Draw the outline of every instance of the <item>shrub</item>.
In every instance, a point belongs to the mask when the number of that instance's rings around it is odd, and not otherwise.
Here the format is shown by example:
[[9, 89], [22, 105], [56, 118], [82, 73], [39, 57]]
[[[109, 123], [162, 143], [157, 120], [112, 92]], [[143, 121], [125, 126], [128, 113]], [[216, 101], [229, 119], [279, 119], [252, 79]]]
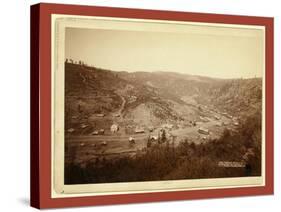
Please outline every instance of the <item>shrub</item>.
[[[114, 182], [124, 182], [143, 181], [164, 180], [187, 179], [218, 178], [225, 177], [261, 176], [261, 136], [257, 136], [261, 131], [261, 119], [257, 116], [247, 119], [238, 132], [233, 134], [229, 130], [225, 130], [221, 138], [204, 143], [197, 144], [185, 140], [176, 147], [167, 143], [153, 145], [143, 153], [134, 157], [124, 157], [117, 159], [99, 160], [87, 163], [85, 167], [81, 167], [73, 162], [65, 164], [65, 184], [99, 183]], [[249, 150], [250, 147], [251, 153], [246, 161], [246, 168], [222, 168], [217, 165], [219, 161], [244, 161], [243, 157]], [[75, 154], [75, 150], [68, 149]]]

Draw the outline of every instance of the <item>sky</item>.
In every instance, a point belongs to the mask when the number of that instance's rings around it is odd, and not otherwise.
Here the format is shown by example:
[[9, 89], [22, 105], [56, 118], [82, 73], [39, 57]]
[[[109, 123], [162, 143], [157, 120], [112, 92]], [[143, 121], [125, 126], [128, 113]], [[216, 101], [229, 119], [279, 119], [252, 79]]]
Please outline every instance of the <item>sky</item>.
[[114, 71], [126, 71], [130, 72], [143, 71], [149, 72], [160, 71], [174, 72], [213, 77], [218, 78], [244, 78], [261, 77], [263, 68], [263, 32], [259, 29], [243, 29], [239, 28], [235, 29], [231, 28], [227, 29], [206, 28], [202, 33], [182, 32], [143, 31], [102, 29], [75, 28], [66, 28], [65, 37], [65, 57], [76, 61], [81, 60], [89, 65]]

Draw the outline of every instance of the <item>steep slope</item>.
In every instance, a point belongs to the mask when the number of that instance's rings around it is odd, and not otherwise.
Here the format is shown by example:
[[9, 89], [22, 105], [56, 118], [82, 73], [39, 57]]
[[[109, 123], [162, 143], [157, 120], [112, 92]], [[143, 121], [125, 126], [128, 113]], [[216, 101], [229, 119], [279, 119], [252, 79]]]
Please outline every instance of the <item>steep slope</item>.
[[[206, 107], [210, 109], [222, 112], [226, 112], [233, 116], [248, 116], [261, 111], [262, 85], [261, 79], [235, 79], [227, 80], [167, 72], [137, 72], [133, 73], [123, 72], [117, 72], [70, 63], [65, 63], [65, 98], [66, 124], [67, 128], [86, 122], [90, 125], [101, 126], [108, 128], [111, 123], [115, 122], [147, 126], [156, 126], [165, 123], [179, 123], [192, 121], [203, 115], [202, 111], [202, 107]], [[102, 119], [90, 119], [96, 114], [101, 114], [107, 117]], [[115, 118], [118, 114], [119, 119]]]
[[209, 92], [211, 99], [211, 101], [216, 108], [222, 111], [226, 111], [232, 114], [237, 114], [241, 116], [249, 116], [259, 111], [261, 114], [262, 102], [262, 78], [254, 78], [252, 79], [243, 79], [229, 80], [223, 83], [221, 86], [215, 87], [211, 90]]
[[122, 78], [130, 82], [142, 84], [149, 86], [157, 90], [158, 94], [165, 99], [172, 100], [180, 104], [185, 103], [189, 105], [206, 105], [231, 113], [239, 113], [243, 112], [247, 113], [251, 111], [256, 111], [261, 109], [262, 87], [262, 82], [261, 78], [243, 79], [218, 79], [206, 77], [164, 72], [152, 72], [154, 73], [145, 72], [129, 73], [123, 72], [117, 74]]
[[[159, 89], [142, 83], [140, 82], [130, 81], [120, 77], [117, 72], [110, 71], [81, 65], [66, 63], [65, 68], [65, 98], [66, 102], [65, 106], [66, 116], [66, 128], [74, 127], [73, 123], [81, 124], [86, 122], [90, 125], [89, 120], [94, 114], [102, 114], [107, 116], [107, 122], [111, 123], [115, 120], [114, 116], [118, 114], [127, 121], [142, 125], [151, 125], [182, 120], [181, 115], [173, 108], [175, 104], [186, 104], [181, 99], [174, 95], [161, 95], [163, 92]], [[72, 117], [79, 117], [79, 120], [76, 119]], [[151, 118], [143, 118], [148, 116]]]

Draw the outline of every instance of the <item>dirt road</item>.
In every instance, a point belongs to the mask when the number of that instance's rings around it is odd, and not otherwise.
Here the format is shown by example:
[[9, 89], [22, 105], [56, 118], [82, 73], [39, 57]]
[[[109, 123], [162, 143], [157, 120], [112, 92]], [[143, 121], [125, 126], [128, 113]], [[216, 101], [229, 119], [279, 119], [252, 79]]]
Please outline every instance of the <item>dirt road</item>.
[[122, 100], [122, 102], [120, 108], [116, 111], [114, 113], [115, 115], [119, 115], [122, 120], [123, 118], [123, 112], [125, 107], [126, 101], [126, 99], [121, 95], [117, 92], [114, 93], [119, 96]]

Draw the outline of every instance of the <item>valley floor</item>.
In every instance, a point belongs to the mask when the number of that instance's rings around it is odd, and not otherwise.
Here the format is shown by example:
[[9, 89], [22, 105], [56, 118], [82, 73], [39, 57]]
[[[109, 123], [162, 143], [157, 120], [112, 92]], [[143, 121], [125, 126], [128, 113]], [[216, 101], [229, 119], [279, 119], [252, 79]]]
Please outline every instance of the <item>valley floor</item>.
[[[90, 161], [94, 161], [98, 158], [107, 158], [120, 157], [130, 155], [135, 155], [139, 151], [145, 151], [149, 137], [153, 136], [157, 136], [157, 134], [162, 127], [158, 127], [152, 132], [146, 132], [139, 134], [127, 134], [123, 132], [118, 134], [92, 135], [70, 135], [66, 136], [66, 144], [65, 142], [66, 150], [66, 163], [70, 162], [71, 157], [73, 161], [73, 153], [72, 149], [75, 149], [75, 163], [82, 164], [82, 165]], [[234, 131], [235, 126], [231, 125], [231, 119], [223, 116], [219, 122], [215, 118], [209, 120], [205, 122], [201, 122], [199, 126], [192, 126], [183, 128], [167, 130], [168, 138], [166, 142], [172, 143], [177, 146], [180, 142], [186, 139], [197, 144], [207, 142], [210, 140], [219, 138], [223, 133], [226, 126], [219, 126], [218, 123], [228, 123], [230, 128], [231, 126]], [[210, 131], [209, 135], [205, 135], [198, 132], [199, 128], [207, 129]], [[133, 137], [135, 141], [135, 144], [129, 144], [129, 137]]]

